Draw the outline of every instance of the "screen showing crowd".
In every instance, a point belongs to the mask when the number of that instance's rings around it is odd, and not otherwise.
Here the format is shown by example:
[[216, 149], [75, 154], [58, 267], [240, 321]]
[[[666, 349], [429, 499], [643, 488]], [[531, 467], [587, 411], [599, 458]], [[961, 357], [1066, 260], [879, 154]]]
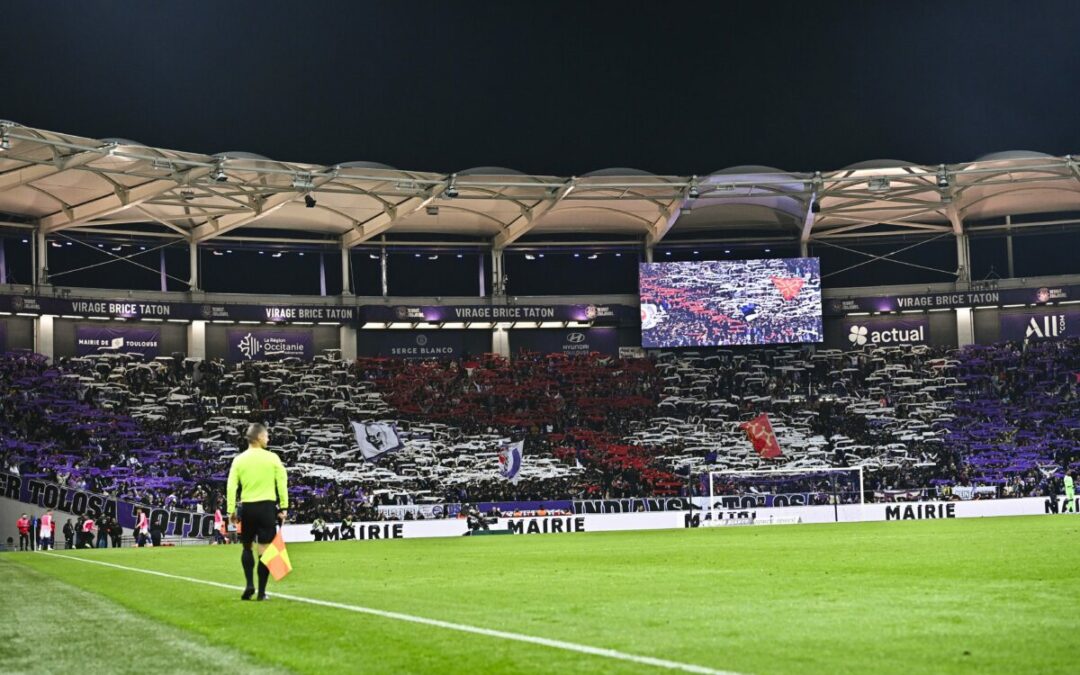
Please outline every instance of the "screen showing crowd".
[[642, 331], [642, 346], [648, 348], [687, 347], [815, 342], [822, 342], [822, 322], [820, 269], [818, 257], [732, 261], [698, 261], [663, 263], [642, 263], [639, 270]]

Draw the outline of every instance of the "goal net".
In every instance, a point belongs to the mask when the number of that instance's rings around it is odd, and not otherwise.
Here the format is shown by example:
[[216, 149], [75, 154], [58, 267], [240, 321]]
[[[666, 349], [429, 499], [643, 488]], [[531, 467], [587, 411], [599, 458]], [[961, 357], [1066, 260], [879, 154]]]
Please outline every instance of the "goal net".
[[[730, 524], [745, 524], [755, 520], [752, 514], [755, 510], [802, 506], [834, 506], [863, 503], [863, 475], [861, 467], [853, 468], [832, 468], [729, 471], [711, 472], [704, 476], [704, 487], [705, 502], [702, 506], [703, 524], [715, 525]], [[770, 522], [786, 522], [784, 516], [773, 513]]]

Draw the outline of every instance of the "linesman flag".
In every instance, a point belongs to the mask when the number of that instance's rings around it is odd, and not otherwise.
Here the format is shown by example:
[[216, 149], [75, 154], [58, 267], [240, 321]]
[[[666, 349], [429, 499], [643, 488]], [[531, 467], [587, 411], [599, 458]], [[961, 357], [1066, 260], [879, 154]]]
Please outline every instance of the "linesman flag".
[[401, 450], [404, 446], [397, 428], [395, 424], [378, 422], [370, 423], [362, 423], [353, 421], [351, 424], [354, 430], [356, 440], [363, 458], [370, 461], [377, 459], [383, 455]]
[[762, 413], [756, 417], [739, 425], [745, 431], [750, 442], [762, 458], [771, 459], [778, 457], [783, 454], [766, 413]]
[[291, 562], [280, 530], [279, 530], [260, 558], [260, 562], [266, 566], [270, 573], [276, 581], [280, 581], [288, 574], [292, 571]]

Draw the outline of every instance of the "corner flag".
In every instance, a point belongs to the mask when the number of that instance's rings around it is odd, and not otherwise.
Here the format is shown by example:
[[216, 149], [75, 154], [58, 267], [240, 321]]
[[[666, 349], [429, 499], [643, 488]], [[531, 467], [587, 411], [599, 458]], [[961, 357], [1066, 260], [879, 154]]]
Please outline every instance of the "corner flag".
[[291, 563], [280, 531], [278, 531], [273, 540], [259, 559], [268, 569], [270, 573], [276, 581], [281, 581], [292, 569]]

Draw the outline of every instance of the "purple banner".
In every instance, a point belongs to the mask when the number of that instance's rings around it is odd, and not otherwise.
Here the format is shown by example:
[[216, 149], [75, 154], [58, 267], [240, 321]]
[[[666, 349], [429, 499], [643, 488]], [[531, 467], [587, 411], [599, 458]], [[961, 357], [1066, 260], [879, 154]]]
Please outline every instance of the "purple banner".
[[875, 312], [947, 308], [1013, 304], [1042, 304], [1080, 298], [1080, 285], [1060, 285], [1017, 289], [1001, 289], [918, 294], [914, 295], [840, 298], [827, 298], [823, 306], [828, 314], [841, 314], [851, 312]]
[[228, 361], [233, 363], [251, 360], [274, 360], [282, 358], [295, 357], [305, 360], [311, 360], [314, 355], [314, 338], [311, 330], [281, 330], [253, 328], [249, 329], [230, 329], [226, 331], [228, 346]]
[[510, 330], [509, 337], [511, 355], [523, 350], [545, 354], [587, 355], [593, 351], [612, 356], [618, 356], [618, 336], [617, 329], [613, 327], [603, 327], [601, 328], [545, 330]]
[[1080, 309], [1072, 309], [1067, 311], [1044, 313], [1037, 313], [1033, 312], [1002, 314], [1000, 318], [1000, 340], [1011, 341], [1017, 340], [1025, 342], [1032, 339], [1056, 339], [1080, 336]]
[[75, 334], [76, 338], [76, 355], [81, 356], [105, 353], [139, 353], [149, 360], [159, 356], [161, 332], [159, 328], [138, 328], [123, 326], [119, 327], [77, 326]]
[[378, 323], [409, 322], [476, 322], [595, 321], [612, 323], [637, 319], [637, 308], [624, 305], [513, 305], [491, 304], [486, 305], [432, 306], [367, 306], [362, 308], [362, 321]]
[[358, 343], [357, 354], [361, 356], [415, 359], [454, 359], [467, 355], [479, 355], [491, 351], [491, 331], [440, 330], [422, 331], [390, 330], [359, 330], [358, 335]]
[[831, 331], [826, 327], [826, 343], [831, 348], [856, 349], [865, 345], [873, 345], [882, 346], [904, 344], [925, 344], [930, 342], [929, 320], [925, 318], [899, 317], [851, 317], [839, 323], [839, 330]]
[[[211, 537], [213, 529], [214, 514], [198, 514], [186, 511], [145, 506], [104, 495], [61, 486], [53, 483], [29, 477], [0, 473], [0, 496], [16, 500], [43, 509], [53, 509], [77, 516], [86, 515], [98, 520], [105, 516], [116, 518], [122, 527], [131, 531], [136, 525], [135, 509], [141, 508], [148, 513], [151, 529], [160, 529], [164, 535], [174, 535]], [[62, 529], [64, 517], [57, 514], [57, 533]], [[42, 513], [32, 513], [38, 517]]]

